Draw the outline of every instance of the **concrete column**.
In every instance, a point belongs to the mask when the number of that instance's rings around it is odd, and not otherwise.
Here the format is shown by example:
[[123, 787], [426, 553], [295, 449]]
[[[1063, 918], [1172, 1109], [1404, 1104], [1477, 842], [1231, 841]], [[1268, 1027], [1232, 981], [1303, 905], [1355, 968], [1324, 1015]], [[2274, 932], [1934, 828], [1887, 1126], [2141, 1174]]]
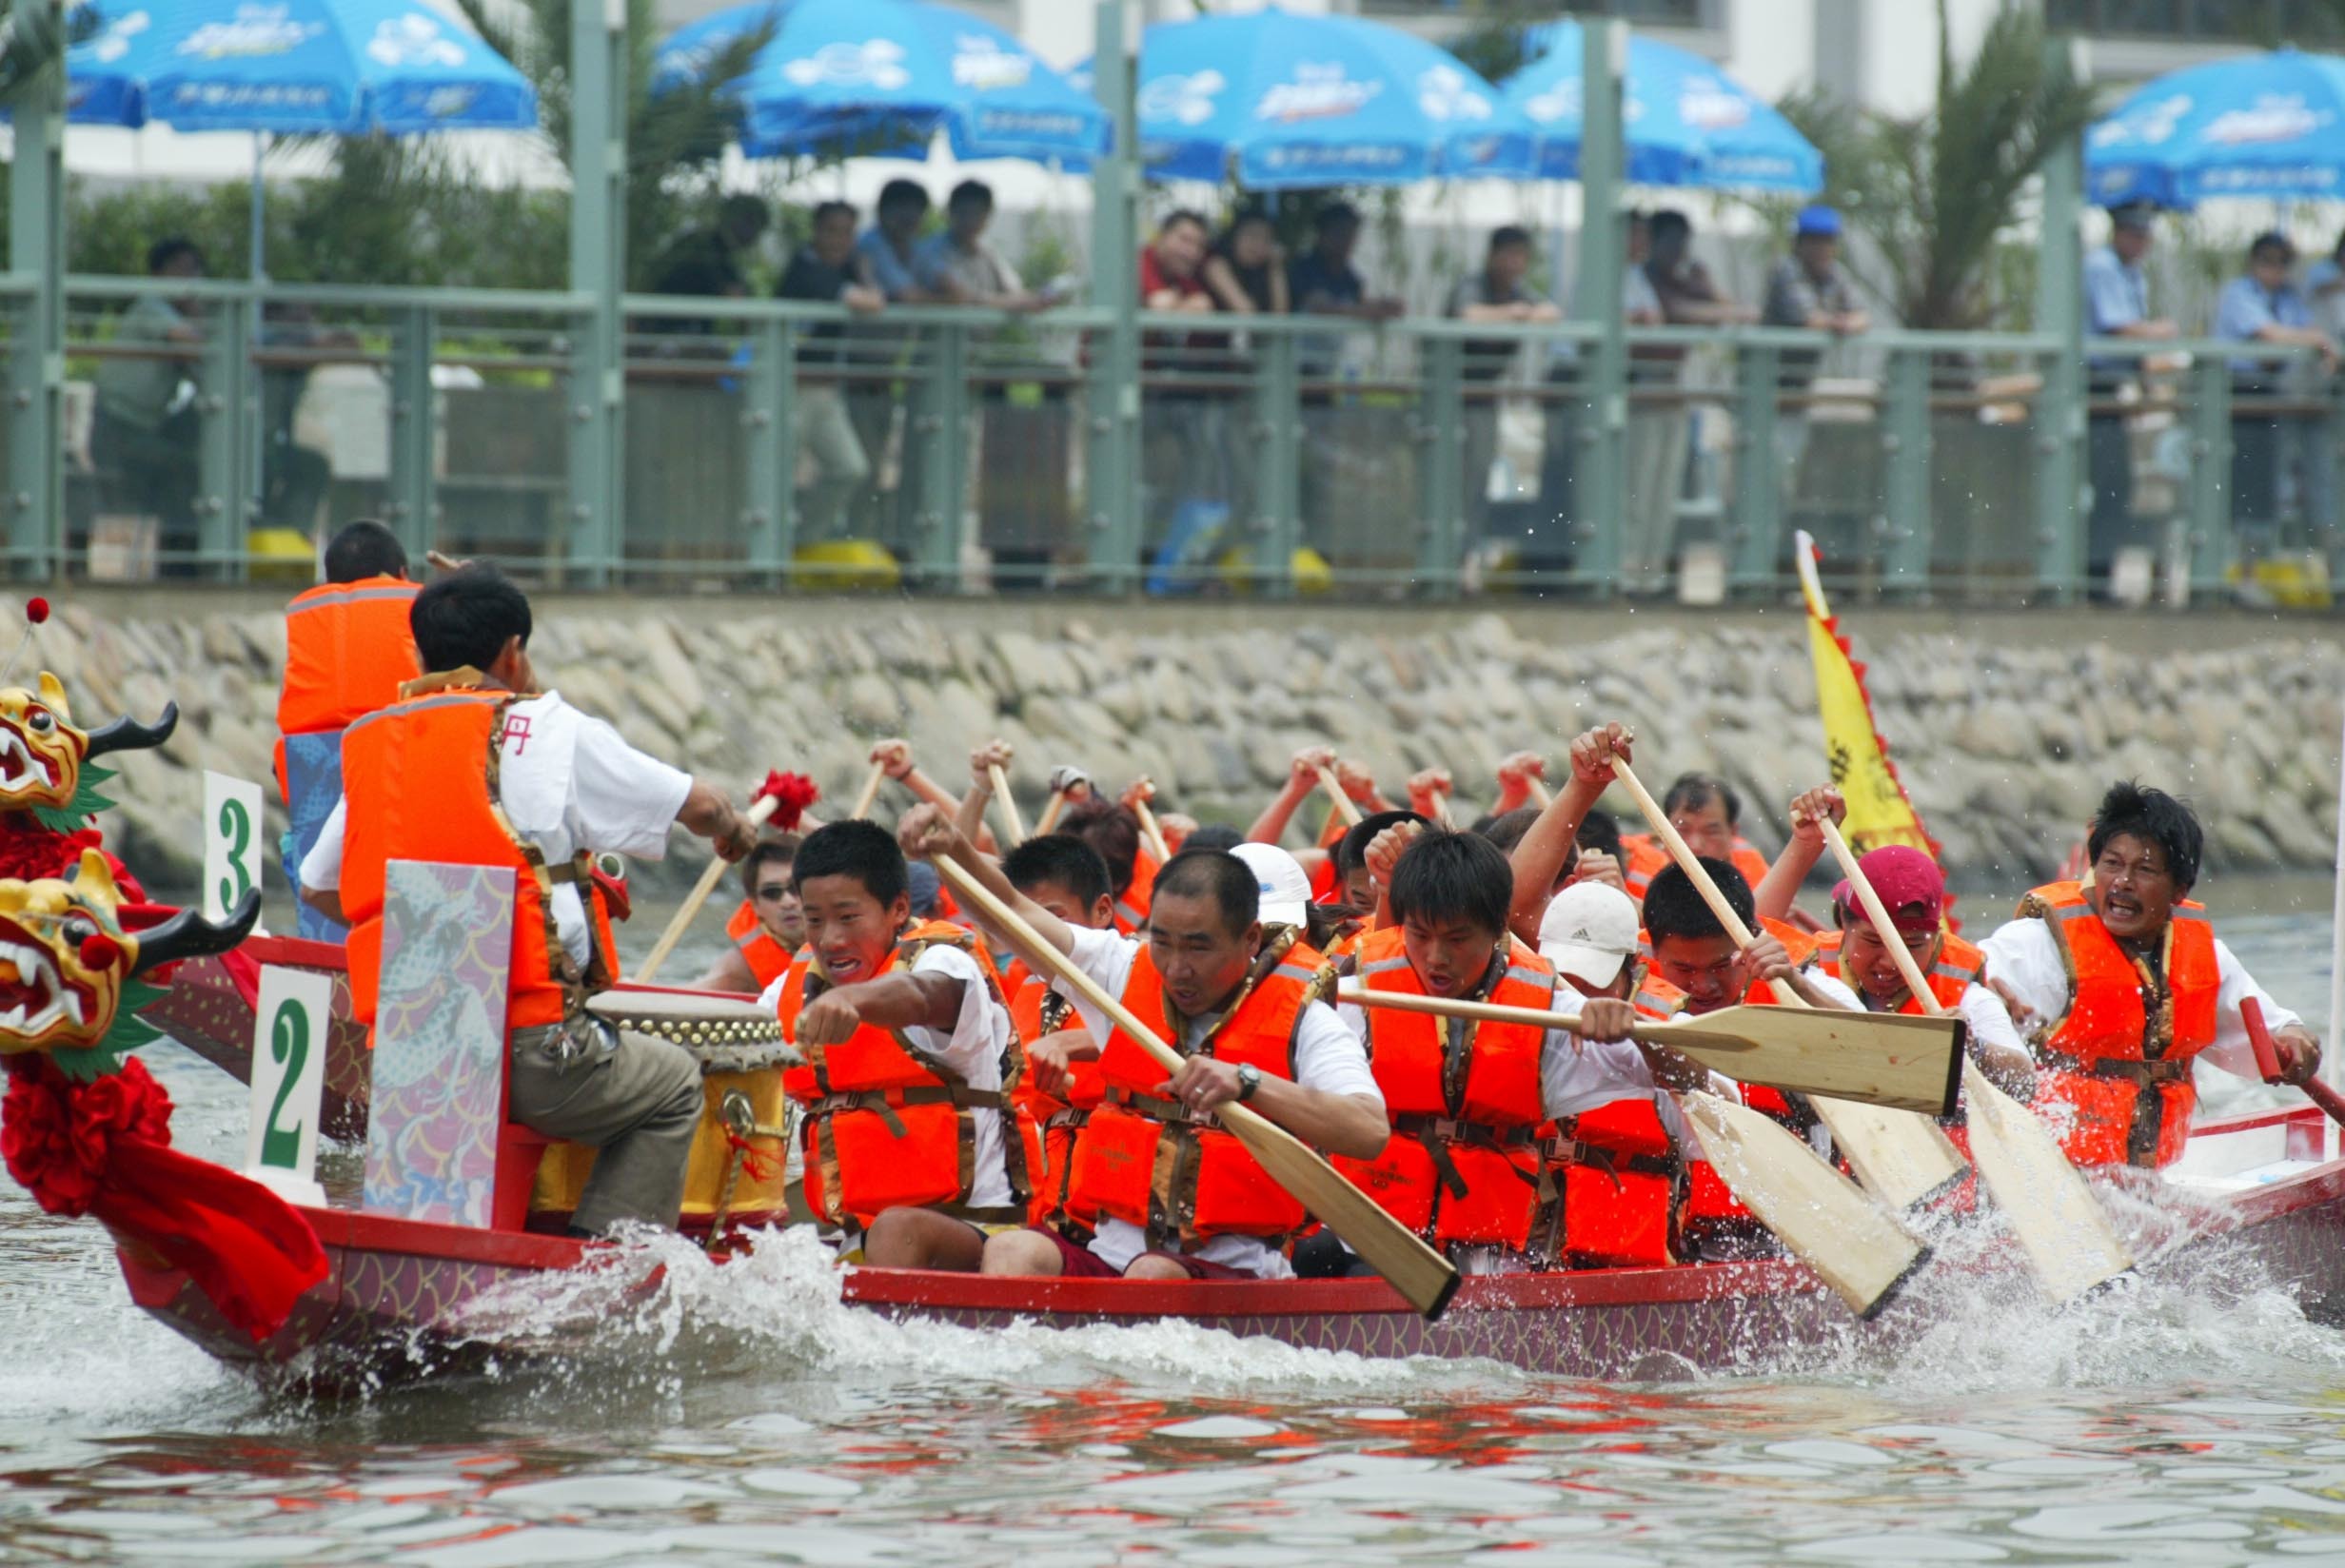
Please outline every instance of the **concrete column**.
[[[8, 489], [5, 512], [8, 551], [21, 573], [48, 576], [58, 570], [64, 537], [61, 396], [64, 378], [64, 179], [62, 164], [66, 84], [62, 66], [53, 66], [26, 89], [13, 108], [14, 151], [10, 189], [10, 269], [32, 284], [14, 327], [9, 359]], [[30, 27], [38, 15], [64, 36], [64, 0], [20, 0], [17, 24]]]
[[578, 0], [572, 7], [571, 45], [573, 201], [570, 253], [570, 288], [592, 298], [575, 320], [569, 414], [570, 574], [575, 581], [595, 587], [607, 583], [623, 543], [623, 386], [621, 322], [618, 299], [625, 284], [625, 200], [627, 117], [627, 0]]
[[1622, 105], [1628, 33], [1625, 23], [1588, 18], [1583, 22], [1584, 122], [1580, 165], [1583, 204], [1574, 311], [1601, 331], [1586, 365], [1581, 449], [1574, 489], [1579, 569], [1606, 597], [1617, 594], [1625, 496], [1625, 447], [1627, 360], [1623, 305], [1626, 236], [1619, 197], [1626, 166]]

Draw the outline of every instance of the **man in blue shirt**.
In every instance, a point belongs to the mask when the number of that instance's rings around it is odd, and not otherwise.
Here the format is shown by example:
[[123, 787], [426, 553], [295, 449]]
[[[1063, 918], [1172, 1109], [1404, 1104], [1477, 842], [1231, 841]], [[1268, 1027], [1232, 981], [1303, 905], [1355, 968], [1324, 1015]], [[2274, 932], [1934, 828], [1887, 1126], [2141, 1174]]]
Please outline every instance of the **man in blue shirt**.
[[[2290, 361], [2243, 357], [2231, 360], [2234, 397], [2232, 482], [2235, 521], [2271, 526], [2278, 521], [2288, 474], [2303, 454], [2304, 421], [2283, 421], [2256, 403], [2282, 394]], [[2308, 346], [2316, 351], [2323, 375], [2334, 373], [2337, 363], [2336, 345], [2315, 325], [2310, 302], [2291, 278], [2296, 253], [2286, 235], [2273, 230], [2256, 236], [2250, 248], [2246, 273], [2225, 284], [2218, 297], [2214, 336], [2226, 341]]]
[[[2104, 581], [2120, 548], [2149, 541], [2136, 539], [2132, 510], [2132, 457], [2126, 417], [2117, 400], [2123, 385], [2136, 377], [2141, 361], [2132, 357], [2096, 356], [2089, 360], [2088, 459], [2094, 497], [2088, 531], [2088, 576]], [[2177, 335], [2176, 323], [2150, 315], [2147, 279], [2142, 263], [2153, 244], [2156, 205], [2140, 200], [2110, 208], [2111, 240], [2085, 256], [2082, 272], [2087, 334], [2099, 338], [2171, 339]]]

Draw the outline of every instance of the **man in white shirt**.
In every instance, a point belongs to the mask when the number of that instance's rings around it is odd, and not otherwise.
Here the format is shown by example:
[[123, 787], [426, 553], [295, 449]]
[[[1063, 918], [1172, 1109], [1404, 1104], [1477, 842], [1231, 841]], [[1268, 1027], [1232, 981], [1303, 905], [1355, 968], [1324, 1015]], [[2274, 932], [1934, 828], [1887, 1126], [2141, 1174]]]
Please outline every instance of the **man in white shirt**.
[[[601, 1150], [571, 1221], [573, 1231], [598, 1234], [623, 1219], [672, 1226], [680, 1211], [686, 1161], [703, 1104], [698, 1063], [683, 1048], [648, 1036], [623, 1033], [581, 1011], [560, 1024], [511, 1030], [509, 1097], [512, 1119], [550, 1136], [585, 1144]], [[581, 853], [615, 853], [644, 860], [663, 857], [670, 822], [711, 840], [724, 859], [738, 861], [755, 845], [755, 831], [719, 790], [629, 747], [610, 726], [547, 692], [515, 701], [505, 713], [495, 776], [498, 805], [516, 836], [559, 868]], [[533, 621], [527, 598], [491, 567], [475, 565], [441, 578], [417, 595], [409, 618], [425, 674], [405, 696], [455, 689], [535, 695], [539, 688], [526, 648]], [[299, 870], [303, 899], [339, 922], [347, 818], [354, 799], [402, 788], [402, 780], [359, 774], [345, 776], [345, 793]], [[556, 883], [549, 899], [562, 949], [575, 973], [590, 970], [595, 941], [578, 884]]]
[[[906, 853], [958, 862], [1109, 994], [1130, 1001], [1139, 988], [1157, 986], [1172, 1047], [1186, 1057], [1178, 1072], [1148, 1088], [1166, 1114], [1195, 1120], [1237, 1100], [1320, 1149], [1369, 1159], [1381, 1150], [1389, 1134], [1383, 1101], [1358, 1043], [1323, 1002], [1307, 999], [1296, 1012], [1290, 1037], [1291, 1077], [1219, 1058], [1232, 1041], [1244, 1038], [1264, 999], [1290, 983], [1288, 954], [1308, 954], [1314, 972], [1321, 960], [1308, 950], [1266, 950], [1255, 873], [1234, 856], [1209, 851], [1177, 854], [1157, 876], [1145, 942], [1112, 931], [1074, 929], [1015, 891], [995, 863], [976, 853], [942, 812], [923, 806], [906, 817], [899, 833]], [[1089, 1249], [1032, 1228], [996, 1235], [985, 1245], [985, 1272], [1022, 1275], [1081, 1274], [1160, 1280], [1241, 1277], [1284, 1278], [1292, 1272], [1283, 1252], [1262, 1236], [1229, 1232], [1154, 1245], [1143, 1225], [1103, 1211]], [[1080, 996], [1070, 997], [1109, 1070], [1117, 1065], [1105, 1049], [1116, 1031], [1099, 1010]], [[1074, 1178], [1080, 1185], [1086, 1172], [1084, 1142], [1078, 1141]], [[1105, 1117], [1095, 1113], [1082, 1139], [1097, 1136]]]
[[2197, 1099], [2191, 1073], [2199, 1055], [2240, 1076], [2258, 1077], [2241, 1005], [2252, 997], [2261, 1006], [2286, 1082], [2301, 1084], [2316, 1074], [2322, 1052], [2297, 1015], [2273, 1001], [2226, 945], [2213, 936], [2203, 910], [2185, 901], [2198, 871], [2204, 837], [2194, 813], [2166, 792], [2120, 781], [2105, 794], [2088, 834], [2089, 881], [2040, 887], [2022, 899], [2019, 916], [1982, 942], [1986, 979], [2021, 1028], [2036, 1030], [2041, 1080], [2038, 1108], [2056, 1113], [2065, 1151], [2080, 1165], [2162, 1166], [2179, 1156]]

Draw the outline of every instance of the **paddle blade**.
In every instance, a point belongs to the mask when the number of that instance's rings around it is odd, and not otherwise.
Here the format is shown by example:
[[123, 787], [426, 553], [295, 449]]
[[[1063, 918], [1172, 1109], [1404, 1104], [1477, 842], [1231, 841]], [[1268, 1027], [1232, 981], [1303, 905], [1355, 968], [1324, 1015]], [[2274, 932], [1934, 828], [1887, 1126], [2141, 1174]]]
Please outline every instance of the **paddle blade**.
[[1900, 1213], [1920, 1206], [1952, 1187], [1969, 1167], [1936, 1122], [1919, 1114], [1814, 1095], [1810, 1101], [1862, 1186]]
[[1455, 1265], [1433, 1249], [1291, 1133], [1244, 1107], [1229, 1106], [1219, 1111], [1224, 1127], [1239, 1137], [1263, 1168], [1386, 1280], [1429, 1321], [1438, 1321], [1461, 1281]]
[[2008, 1216], [2048, 1297], [2062, 1305], [2132, 1267], [2134, 1261], [2081, 1175], [2063, 1154], [2049, 1129], [2027, 1108], [1992, 1083], [1977, 1067], [1964, 1063], [1968, 1130], [1974, 1163], [1999, 1209]]
[[1935, 1115], [1950, 1115], [1954, 1109], [1966, 1031], [1960, 1017], [1932, 1018], [1910, 1015], [1741, 1005], [1640, 1031], [1640, 1037], [1675, 1048], [1736, 1081]]
[[1705, 1156], [1738, 1198], [1862, 1319], [1877, 1314], [1899, 1286], [1927, 1260], [1928, 1248], [1907, 1232], [1882, 1206], [1824, 1163], [1808, 1147], [1776, 1122], [1749, 1108], [1697, 1091], [1680, 1095], [1686, 1119]]

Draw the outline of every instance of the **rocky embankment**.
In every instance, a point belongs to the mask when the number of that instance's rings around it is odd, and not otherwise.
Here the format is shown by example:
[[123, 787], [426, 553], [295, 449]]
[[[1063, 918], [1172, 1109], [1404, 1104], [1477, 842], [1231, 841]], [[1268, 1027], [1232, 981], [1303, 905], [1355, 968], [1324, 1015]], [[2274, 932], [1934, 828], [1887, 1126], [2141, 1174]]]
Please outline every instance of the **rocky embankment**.
[[[1108, 782], [1146, 772], [1169, 806], [1242, 825], [1275, 790], [1296, 747], [1321, 739], [1370, 764], [1389, 793], [1417, 766], [1449, 766], [1467, 813], [1489, 795], [1496, 760], [1513, 748], [1543, 749], [1559, 766], [1568, 735], [1611, 716], [1635, 725], [1648, 782], [1691, 767], [1719, 771], [1744, 790], [1747, 833], [1771, 847], [1790, 794], [1826, 776], [1808, 656], [1798, 616], [1534, 611], [1499, 614], [1290, 606], [992, 605], [568, 598], [544, 602], [532, 650], [540, 676], [644, 746], [709, 776], [746, 783], [774, 767], [811, 773], [833, 801], [853, 798], [873, 738], [904, 734], [931, 776], [960, 789], [969, 748], [996, 734], [1016, 745], [1013, 782], [1031, 821], [1053, 764], [1078, 760]], [[2055, 866], [2110, 778], [2134, 774], [2189, 795], [2203, 811], [2217, 870], [2329, 867], [2345, 649], [2320, 623], [2015, 614], [1923, 617], [1884, 610], [1851, 617], [1892, 754], [1957, 875], [2016, 882]], [[284, 631], [279, 610], [260, 597], [140, 594], [67, 604], [18, 669], [58, 673], [83, 723], [182, 704], [180, 734], [159, 754], [123, 756], [108, 832], [130, 861], [167, 886], [193, 882], [204, 768], [266, 779]]]

